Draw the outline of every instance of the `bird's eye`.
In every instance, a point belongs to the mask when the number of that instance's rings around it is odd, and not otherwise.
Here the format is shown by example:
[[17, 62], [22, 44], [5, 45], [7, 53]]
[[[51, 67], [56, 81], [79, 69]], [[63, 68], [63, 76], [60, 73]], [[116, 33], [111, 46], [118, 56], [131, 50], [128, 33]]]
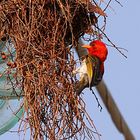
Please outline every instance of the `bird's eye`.
[[89, 44], [93, 47], [95, 46], [95, 43], [93, 43]]

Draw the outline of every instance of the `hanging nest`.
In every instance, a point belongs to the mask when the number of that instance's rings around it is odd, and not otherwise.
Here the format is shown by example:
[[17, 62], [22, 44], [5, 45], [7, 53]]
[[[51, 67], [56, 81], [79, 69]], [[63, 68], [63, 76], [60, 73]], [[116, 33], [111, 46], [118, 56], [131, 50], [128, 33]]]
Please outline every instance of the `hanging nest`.
[[[16, 50], [16, 57], [14, 62], [10, 62], [16, 67], [16, 75], [20, 75], [22, 79], [21, 85], [22, 87], [22, 93], [24, 100], [24, 106], [26, 113], [26, 119], [22, 122], [29, 123], [30, 128], [31, 138], [35, 140], [47, 138], [50, 140], [61, 139], [81, 139], [86, 137], [90, 139], [94, 138], [97, 132], [92, 121], [86, 112], [84, 101], [77, 95], [74, 87], [76, 80], [72, 73], [76, 65], [72, 49], [70, 48], [78, 46], [78, 39], [86, 34], [90, 28], [98, 23], [95, 12], [105, 17], [105, 13], [97, 6], [95, 1], [81, 0], [0, 0], [0, 36], [1, 40], [6, 40], [9, 36]], [[98, 37], [98, 34], [92, 31], [92, 36]], [[89, 121], [89, 126], [85, 122], [85, 117]], [[8, 66], [12, 69], [11, 65]], [[91, 126], [94, 129], [90, 129]]]

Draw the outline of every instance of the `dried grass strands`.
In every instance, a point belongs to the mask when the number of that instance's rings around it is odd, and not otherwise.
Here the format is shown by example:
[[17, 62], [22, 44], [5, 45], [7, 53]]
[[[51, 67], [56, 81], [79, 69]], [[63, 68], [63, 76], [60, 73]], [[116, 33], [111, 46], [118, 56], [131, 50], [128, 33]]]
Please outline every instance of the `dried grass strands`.
[[[67, 0], [69, 1], [61, 0], [9, 0], [0, 2], [0, 35], [2, 36], [6, 34], [11, 37], [12, 41], [15, 44], [16, 52], [17, 74], [20, 74], [22, 78], [22, 87], [24, 94], [24, 104], [28, 122], [30, 126], [31, 134], [31, 138], [35, 140], [47, 138], [51, 140], [56, 139], [67, 139], [72, 138], [77, 139], [80, 137], [87, 137], [92, 139], [96, 133], [87, 127], [84, 120], [87, 115], [82, 99], [76, 95], [74, 87], [76, 80], [73, 76], [72, 72], [75, 66], [75, 61], [69, 45], [77, 46], [79, 37], [83, 35], [89, 27], [97, 22], [97, 19], [94, 13], [90, 14], [88, 7], [89, 2], [83, 3], [78, 0]], [[93, 128], [95, 127], [89, 118], [88, 121]]]

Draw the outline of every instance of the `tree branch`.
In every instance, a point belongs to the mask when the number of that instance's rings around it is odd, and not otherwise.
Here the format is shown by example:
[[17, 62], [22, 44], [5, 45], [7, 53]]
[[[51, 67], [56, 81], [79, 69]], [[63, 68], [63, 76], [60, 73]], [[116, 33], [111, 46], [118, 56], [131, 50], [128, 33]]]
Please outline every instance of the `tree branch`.
[[132, 133], [123, 117], [119, 110], [119, 109], [116, 104], [113, 98], [104, 81], [102, 80], [98, 86], [96, 88], [101, 98], [104, 103], [104, 104], [106, 107], [112, 119], [112, 120], [114, 123], [119, 132], [123, 134], [125, 138], [125, 140], [135, 140], [135, 139]]

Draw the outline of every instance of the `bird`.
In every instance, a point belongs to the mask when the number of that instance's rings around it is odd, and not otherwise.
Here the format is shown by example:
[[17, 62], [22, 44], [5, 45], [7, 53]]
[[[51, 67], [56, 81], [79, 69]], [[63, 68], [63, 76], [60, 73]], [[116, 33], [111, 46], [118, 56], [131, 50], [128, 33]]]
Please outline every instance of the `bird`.
[[88, 45], [83, 45], [82, 47], [87, 49], [87, 53], [89, 53], [85, 56], [84, 57], [81, 63], [81, 66], [74, 71], [74, 73], [79, 73], [80, 79], [80, 80], [76, 82], [76, 84], [75, 88], [78, 95], [87, 87], [91, 88], [90, 89], [94, 86], [97, 86], [100, 82], [102, 79], [104, 72], [104, 63], [107, 58], [108, 52], [108, 50], [105, 44], [105, 43], [100, 40], [94, 40]]

